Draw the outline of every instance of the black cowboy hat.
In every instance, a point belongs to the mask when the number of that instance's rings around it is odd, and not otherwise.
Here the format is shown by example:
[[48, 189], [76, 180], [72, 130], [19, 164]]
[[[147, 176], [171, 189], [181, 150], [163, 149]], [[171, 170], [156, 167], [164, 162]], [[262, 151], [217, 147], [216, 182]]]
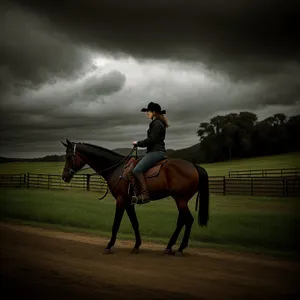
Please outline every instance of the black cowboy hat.
[[161, 110], [161, 106], [157, 103], [151, 102], [149, 103], [147, 108], [142, 108], [141, 112], [152, 111], [158, 112], [158, 113], [162, 114], [166, 114], [166, 110]]

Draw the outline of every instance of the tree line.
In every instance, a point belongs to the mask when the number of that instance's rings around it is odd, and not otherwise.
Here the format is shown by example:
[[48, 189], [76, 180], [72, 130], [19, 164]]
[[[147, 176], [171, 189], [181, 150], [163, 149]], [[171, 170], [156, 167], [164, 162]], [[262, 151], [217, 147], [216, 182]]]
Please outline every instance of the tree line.
[[197, 132], [200, 142], [197, 157], [189, 157], [194, 162], [208, 162], [223, 161], [238, 158], [245, 158], [257, 156], [262, 156], [286, 153], [289, 152], [300, 151], [300, 115], [289, 117], [281, 113], [270, 116], [263, 120], [259, 121], [257, 115], [251, 112], [244, 111], [239, 113], [231, 113], [222, 116], [218, 115], [210, 119], [210, 122], [201, 122]]

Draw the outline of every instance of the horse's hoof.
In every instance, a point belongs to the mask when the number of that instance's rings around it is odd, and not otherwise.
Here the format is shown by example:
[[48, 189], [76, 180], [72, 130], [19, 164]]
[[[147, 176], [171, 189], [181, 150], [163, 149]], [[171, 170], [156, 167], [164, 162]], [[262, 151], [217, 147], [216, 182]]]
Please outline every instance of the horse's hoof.
[[181, 256], [179, 257], [183, 256], [184, 256], [184, 255], [182, 251], [177, 251], [173, 254], [175, 254], [175, 256]]
[[140, 250], [136, 248], [133, 248], [131, 252], [131, 254], [140, 254]]
[[104, 254], [113, 254], [113, 251], [110, 249], [106, 248], [104, 251]]
[[164, 254], [169, 255], [174, 255], [174, 253], [172, 249], [165, 249]]

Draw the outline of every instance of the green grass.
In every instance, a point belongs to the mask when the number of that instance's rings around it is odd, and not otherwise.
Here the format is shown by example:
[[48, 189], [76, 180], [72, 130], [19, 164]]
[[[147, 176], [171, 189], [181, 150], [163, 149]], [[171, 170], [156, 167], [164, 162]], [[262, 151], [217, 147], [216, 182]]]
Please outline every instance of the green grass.
[[[264, 169], [274, 168], [278, 169], [285, 168], [291, 168], [300, 167], [300, 153], [289, 153], [286, 154], [271, 156], [237, 160], [233, 160], [230, 162], [226, 162], [207, 164], [201, 164], [208, 172], [209, 176], [226, 176], [230, 170]], [[16, 163], [4, 163], [0, 164], [0, 173], [28, 173], [26, 172], [34, 173], [61, 174], [64, 164], [63, 162], [20, 162]], [[93, 173], [93, 170], [89, 169], [81, 173]]]
[[256, 170], [267, 169], [274, 169], [293, 168], [300, 167], [300, 153], [291, 153], [271, 156], [250, 158], [247, 159], [233, 160], [230, 162], [224, 162], [208, 164], [201, 164], [208, 172], [209, 176], [227, 176], [229, 171], [240, 170], [253, 170], [258, 169]]
[[[195, 198], [189, 205], [195, 220], [191, 236], [190, 246], [208, 246], [243, 248], [251, 250], [292, 253], [297, 252], [297, 241], [300, 231], [300, 203], [298, 199], [286, 198], [280, 198], [224, 196], [211, 196], [210, 220], [207, 228], [200, 228], [197, 223], [197, 214], [195, 210]], [[97, 200], [98, 194], [90, 192], [55, 191], [32, 189], [2, 189], [0, 197], [0, 220], [17, 220], [33, 224], [45, 224], [76, 231], [93, 232], [109, 238], [113, 221], [115, 208], [115, 201], [109, 196], [102, 201]], [[171, 197], [163, 200], [136, 207], [137, 214], [139, 219], [141, 232], [143, 240], [148, 240], [166, 243], [175, 229], [177, 217], [177, 209]], [[132, 227], [125, 213], [118, 238], [127, 238], [134, 239]]]
[[56, 174], [61, 174], [64, 166], [64, 162], [13, 162], [11, 163], [4, 163], [0, 164], [0, 173], [4, 174], [23, 173], [35, 173]]

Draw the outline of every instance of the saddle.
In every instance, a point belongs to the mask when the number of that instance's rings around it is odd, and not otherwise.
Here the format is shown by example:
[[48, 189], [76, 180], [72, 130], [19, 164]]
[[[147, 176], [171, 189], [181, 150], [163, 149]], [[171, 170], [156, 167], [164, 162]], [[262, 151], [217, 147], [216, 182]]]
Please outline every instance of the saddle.
[[[152, 167], [145, 172], [144, 175], [145, 178], [150, 178], [154, 177], [158, 175], [162, 166], [167, 160], [169, 159], [165, 158], [158, 162]], [[136, 159], [132, 157], [129, 160], [125, 165], [122, 177], [128, 180], [128, 174], [137, 164], [141, 159], [142, 158]]]

